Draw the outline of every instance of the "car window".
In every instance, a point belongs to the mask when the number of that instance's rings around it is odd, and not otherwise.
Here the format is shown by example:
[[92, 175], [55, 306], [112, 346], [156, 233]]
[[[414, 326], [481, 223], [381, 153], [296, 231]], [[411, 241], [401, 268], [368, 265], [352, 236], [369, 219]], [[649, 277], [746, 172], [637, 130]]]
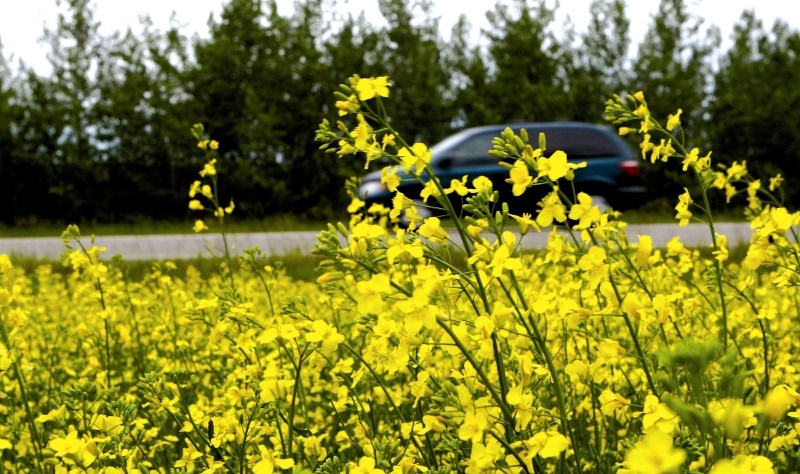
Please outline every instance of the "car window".
[[620, 155], [621, 151], [618, 145], [608, 134], [601, 130], [592, 128], [565, 127], [567, 128], [552, 128], [541, 130], [528, 130], [533, 143], [540, 131], [544, 131], [547, 143], [546, 156], [557, 150], [563, 150], [568, 157], [576, 159]]
[[470, 137], [466, 139], [461, 143], [452, 147], [445, 155], [452, 160], [451, 166], [470, 166], [496, 164], [497, 160], [489, 155], [488, 151], [492, 149], [492, 139], [500, 132], [483, 132]]

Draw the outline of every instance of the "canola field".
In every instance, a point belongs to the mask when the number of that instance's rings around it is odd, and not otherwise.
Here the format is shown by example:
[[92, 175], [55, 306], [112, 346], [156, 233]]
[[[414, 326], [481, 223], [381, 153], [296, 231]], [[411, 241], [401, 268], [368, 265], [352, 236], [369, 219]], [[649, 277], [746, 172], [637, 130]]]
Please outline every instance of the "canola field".
[[[659, 250], [646, 235], [629, 240], [619, 213], [602, 211], [585, 195], [570, 195], [568, 183], [580, 167], [509, 131], [496, 139], [493, 154], [507, 161], [515, 195], [540, 184], [553, 190], [530, 215], [508, 215], [487, 181], [427, 182], [427, 202], [449, 215], [453, 198], [467, 201], [466, 215], [450, 215], [460, 238], [451, 240], [437, 217], [418, 218], [411, 197], [398, 195], [390, 208], [369, 208], [354, 195], [351, 220], [321, 231], [315, 253], [323, 257], [317, 282], [293, 281], [251, 249], [238, 265], [225, 264], [209, 279], [190, 269], [179, 275], [171, 262], [156, 262], [144, 278], [134, 281], [73, 225], [64, 232], [66, 276], [45, 264], [28, 273], [0, 254], [0, 472], [139, 473], [199, 472], [360, 474], [465, 473], [787, 473], [800, 471], [800, 362], [797, 225], [800, 218], [779, 203], [780, 176], [762, 182], [748, 175], [745, 162], [726, 167], [713, 166], [709, 154], [682, 147], [679, 111], [662, 123], [650, 116], [643, 94], [609, 100], [606, 115], [625, 134], [639, 134], [643, 160], [669, 160], [696, 178], [697, 185], [676, 199], [676, 220], [707, 222], [714, 244], [708, 249], [688, 249], [677, 238]], [[431, 153], [423, 143], [406, 143], [386, 118], [391, 89], [389, 79], [352, 77], [338, 95], [341, 123], [322, 123], [316, 137], [337, 159], [390, 160], [383, 179], [390, 190], [402, 170], [422, 179]], [[197, 125], [193, 130], [208, 161], [189, 188], [190, 208], [202, 213], [194, 231], [224, 231], [224, 220], [235, 211], [234, 200], [218, 195], [216, 144]], [[754, 236], [743, 261], [731, 261], [724, 235], [716, 234], [707, 195], [714, 192], [745, 196]], [[529, 231], [551, 235], [545, 251], [520, 254], [518, 244]], [[409, 227], [393, 225], [404, 217]]]

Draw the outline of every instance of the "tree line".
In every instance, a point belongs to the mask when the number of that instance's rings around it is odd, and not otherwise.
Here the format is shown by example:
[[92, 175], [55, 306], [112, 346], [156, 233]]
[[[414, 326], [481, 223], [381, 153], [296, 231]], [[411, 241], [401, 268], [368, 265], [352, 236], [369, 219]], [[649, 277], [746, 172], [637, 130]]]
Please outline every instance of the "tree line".
[[[604, 101], [613, 94], [645, 90], [651, 110], [663, 117], [682, 106], [682, 120], [699, 147], [713, 150], [715, 161], [745, 161], [760, 177], [782, 173], [792, 202], [800, 197], [800, 33], [780, 20], [768, 29], [752, 11], [741, 12], [729, 51], [720, 51], [721, 32], [689, 14], [685, 0], [662, 0], [643, 41], [633, 55], [624, 0], [593, 0], [586, 31], [555, 22], [555, 11], [542, 0], [506, 0], [486, 12], [489, 25], [478, 44], [471, 42], [471, 24], [462, 16], [445, 42], [429, 1], [377, 0], [385, 23], [376, 27], [362, 16], [342, 15], [335, 0], [298, 0], [291, 15], [280, 15], [275, 0], [228, 0], [218, 20], [210, 19], [208, 36], [187, 38], [176, 25], [162, 32], [145, 18], [140, 29], [102, 36], [90, 0], [68, 0], [54, 28], [44, 31], [52, 72], [45, 76], [21, 63], [16, 67], [0, 52], [0, 222], [14, 226], [34, 222], [166, 220], [187, 218], [187, 185], [194, 180], [203, 158], [188, 130], [199, 121], [220, 145], [223, 194], [235, 196], [238, 216], [257, 218], [284, 212], [313, 219], [338, 215], [348, 202], [343, 188], [347, 178], [364, 172], [358, 162], [322, 154], [313, 138], [321, 118], [337, 119], [332, 93], [350, 74], [391, 76], [393, 125], [413, 141], [436, 142], [461, 127], [511, 121], [573, 120], [603, 122]], [[645, 166], [645, 177], [654, 197], [666, 196], [671, 202], [683, 183], [674, 166]]]

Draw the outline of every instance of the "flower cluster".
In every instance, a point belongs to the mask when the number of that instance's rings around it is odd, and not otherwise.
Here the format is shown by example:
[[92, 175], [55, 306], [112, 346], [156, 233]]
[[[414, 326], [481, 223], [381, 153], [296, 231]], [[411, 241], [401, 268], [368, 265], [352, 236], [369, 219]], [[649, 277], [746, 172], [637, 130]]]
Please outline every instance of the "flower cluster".
[[[192, 133], [198, 141], [198, 148], [202, 149], [206, 155], [207, 160], [199, 173], [201, 179], [193, 181], [189, 188], [188, 195], [190, 199], [188, 206], [190, 210], [209, 212], [222, 223], [225, 216], [233, 213], [235, 206], [232, 198], [227, 206], [222, 207], [218, 193], [216, 164], [218, 159], [215, 155], [220, 146], [217, 141], [206, 138], [204, 134], [204, 128], [202, 124], [195, 124], [192, 128]], [[197, 219], [193, 227], [194, 233], [209, 230], [205, 220]]]
[[[73, 225], [64, 234], [70, 271], [63, 276], [47, 264], [27, 273], [0, 254], [0, 460], [3, 470], [110, 473], [185, 472], [309, 472], [343, 474], [610, 472], [657, 473], [796, 472], [800, 467], [800, 377], [796, 365], [799, 348], [796, 214], [769, 200], [771, 191], [754, 185], [743, 164], [724, 168], [688, 164], [698, 180], [697, 188], [687, 188], [676, 211], [706, 220], [715, 243], [711, 252], [688, 248], [676, 238], [660, 249], [647, 234], [629, 240], [620, 213], [599, 211], [589, 196], [565, 192], [572, 173], [581, 171], [555, 153], [543, 158], [544, 136], [534, 148], [525, 133], [498, 136], [493, 150], [508, 162], [509, 178], [522, 193], [534, 182], [551, 189], [536, 209], [518, 216], [508, 214], [490, 181], [458, 179], [444, 186], [430, 174], [425, 145], [406, 142], [381, 110], [391, 91], [388, 79], [354, 77], [341, 89], [340, 120], [334, 129], [325, 121], [316, 135], [334, 155], [369, 158], [373, 152], [387, 159], [386, 182], [400, 168], [425, 182], [422, 193], [448, 217], [411, 218], [409, 227], [397, 225], [413, 196], [398, 195], [394, 209], [365, 210], [354, 201], [350, 222], [331, 224], [319, 235], [315, 253], [323, 257], [317, 282], [293, 281], [250, 248], [235, 268], [228, 259], [222, 272], [205, 278], [193, 268], [180, 275], [172, 262], [159, 262], [138, 282], [126, 277], [123, 260], [100, 261], [103, 249], [87, 244]], [[751, 198], [748, 212], [755, 232], [746, 257], [740, 263], [729, 256], [724, 236], [715, 231], [704, 193], [729, 186]], [[609, 102], [609, 117], [634, 133], [665, 140], [657, 159], [700, 156], [682, 146], [679, 111], [663, 126], [648, 112], [643, 94]], [[209, 158], [191, 195], [217, 211], [215, 156]], [[546, 249], [521, 253], [520, 244], [531, 231], [549, 233]], [[455, 214], [451, 199], [463, 199], [463, 215]], [[202, 149], [218, 146], [198, 137]]]

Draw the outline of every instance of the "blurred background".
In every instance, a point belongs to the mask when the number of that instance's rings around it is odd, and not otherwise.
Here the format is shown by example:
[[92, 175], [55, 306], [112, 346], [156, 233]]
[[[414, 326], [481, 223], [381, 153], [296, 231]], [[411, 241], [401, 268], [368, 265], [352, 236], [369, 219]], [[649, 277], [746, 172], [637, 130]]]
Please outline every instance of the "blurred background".
[[[189, 217], [187, 190], [202, 166], [203, 155], [189, 131], [193, 123], [203, 123], [209, 135], [220, 142], [220, 182], [223, 199], [235, 198], [237, 219], [260, 219], [281, 214], [304, 220], [340, 217], [349, 200], [343, 189], [346, 178], [364, 173], [362, 159], [338, 159], [320, 152], [313, 135], [322, 118], [336, 119], [333, 92], [351, 75], [389, 75], [394, 84], [388, 107], [395, 127], [410, 141], [435, 142], [464, 127], [521, 120], [530, 121], [572, 120], [603, 123], [604, 101], [612, 95], [644, 90], [652, 113], [663, 118], [680, 107], [689, 145], [712, 151], [715, 162], [747, 161], [751, 173], [765, 180], [780, 172], [786, 183], [788, 205], [800, 199], [800, 37], [796, 25], [739, 2], [724, 3], [724, 13], [737, 18], [723, 29], [697, 12], [719, 10], [723, 2], [657, 1], [643, 18], [640, 2], [630, 8], [623, 0], [459, 2], [481, 5], [470, 12], [431, 1], [379, 0], [352, 1], [298, 0], [289, 7], [286, 2], [251, 0], [218, 1], [204, 12], [202, 2], [193, 3], [191, 21], [176, 14], [166, 23], [147, 17], [128, 18], [123, 29], [110, 28], [114, 1], [53, 0], [45, 10], [33, 0], [27, 14], [44, 15], [35, 48], [26, 49], [13, 30], [3, 25], [0, 40], [15, 47], [0, 50], [0, 224], [14, 226], [151, 221], [186, 221]], [[671, 214], [677, 194], [688, 184], [677, 163], [643, 166], [650, 199], [640, 207], [646, 212]], [[720, 208], [747, 204], [741, 196], [728, 205], [722, 197], [714, 202]]]

